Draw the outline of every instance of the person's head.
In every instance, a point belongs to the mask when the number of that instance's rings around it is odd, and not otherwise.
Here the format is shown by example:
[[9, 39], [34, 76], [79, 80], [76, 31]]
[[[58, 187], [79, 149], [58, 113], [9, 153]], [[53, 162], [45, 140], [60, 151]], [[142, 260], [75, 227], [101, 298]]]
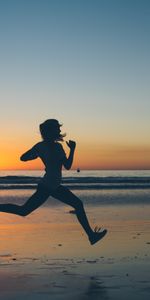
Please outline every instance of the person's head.
[[61, 129], [59, 128], [63, 125], [62, 124], [58, 124], [60, 123], [55, 119], [49, 119], [45, 121], [39, 126], [41, 135], [44, 141], [63, 141], [63, 136], [64, 138], [65, 134], [61, 134]]

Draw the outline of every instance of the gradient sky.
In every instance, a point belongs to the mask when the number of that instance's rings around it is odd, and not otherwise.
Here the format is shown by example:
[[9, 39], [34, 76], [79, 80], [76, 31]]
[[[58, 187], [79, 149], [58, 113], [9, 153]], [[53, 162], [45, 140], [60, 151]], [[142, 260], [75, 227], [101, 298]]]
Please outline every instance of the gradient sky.
[[32, 162], [24, 163], [19, 161], [19, 156], [40, 139], [38, 128], [39, 124], [48, 118], [56, 118], [64, 124], [63, 131], [67, 133], [67, 139], [73, 139], [77, 141], [77, 149], [74, 163], [74, 167], [97, 169], [150, 169], [150, 57], [150, 0], [144, 0], [89, 0], [0, 0], [0, 80], [1, 84], [0, 93], [1, 104], [0, 119], [1, 136], [0, 157], [0, 169], [29, 169], [42, 167], [38, 160]]

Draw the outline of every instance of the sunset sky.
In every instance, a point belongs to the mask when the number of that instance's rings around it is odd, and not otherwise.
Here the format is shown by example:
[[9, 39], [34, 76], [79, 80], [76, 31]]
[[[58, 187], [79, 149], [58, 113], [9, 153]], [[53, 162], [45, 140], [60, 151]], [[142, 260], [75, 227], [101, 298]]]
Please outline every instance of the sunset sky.
[[[20, 155], [41, 139], [38, 128], [40, 123], [49, 118], [55, 118], [63, 123], [62, 131], [67, 133], [66, 140], [73, 139], [78, 143], [73, 167], [85, 169], [150, 169], [150, 20], [150, 0], [30, 0], [0, 0], [0, 80], [1, 84], [0, 93], [1, 108], [0, 115], [1, 140], [0, 145], [0, 169], [38, 169], [42, 166], [39, 160], [24, 163], [19, 160]], [[66, 154], [68, 150], [64, 143]]]

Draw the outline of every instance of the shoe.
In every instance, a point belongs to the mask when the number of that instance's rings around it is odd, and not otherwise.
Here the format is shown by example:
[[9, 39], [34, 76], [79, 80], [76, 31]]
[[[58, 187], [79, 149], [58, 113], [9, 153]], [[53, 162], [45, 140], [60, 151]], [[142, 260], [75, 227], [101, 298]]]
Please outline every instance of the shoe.
[[97, 231], [97, 227], [96, 227], [93, 233], [93, 234], [89, 239], [89, 240], [91, 244], [92, 245], [93, 245], [99, 241], [107, 234], [107, 230], [105, 228], [104, 230], [100, 232], [100, 227]]

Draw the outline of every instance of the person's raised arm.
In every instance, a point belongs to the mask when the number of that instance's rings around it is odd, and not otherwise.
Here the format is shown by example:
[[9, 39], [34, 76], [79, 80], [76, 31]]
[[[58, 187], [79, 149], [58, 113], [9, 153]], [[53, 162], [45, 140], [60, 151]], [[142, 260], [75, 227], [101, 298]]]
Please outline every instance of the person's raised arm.
[[68, 170], [71, 168], [73, 162], [75, 147], [76, 147], [76, 143], [74, 141], [70, 140], [68, 141], [70, 142], [66, 142], [67, 146], [70, 148], [70, 152], [68, 158], [65, 157], [64, 161], [63, 162], [64, 167]]
[[33, 147], [29, 150], [23, 154], [21, 155], [20, 160], [23, 161], [33, 160], [37, 158], [38, 156], [38, 154], [35, 146]]

